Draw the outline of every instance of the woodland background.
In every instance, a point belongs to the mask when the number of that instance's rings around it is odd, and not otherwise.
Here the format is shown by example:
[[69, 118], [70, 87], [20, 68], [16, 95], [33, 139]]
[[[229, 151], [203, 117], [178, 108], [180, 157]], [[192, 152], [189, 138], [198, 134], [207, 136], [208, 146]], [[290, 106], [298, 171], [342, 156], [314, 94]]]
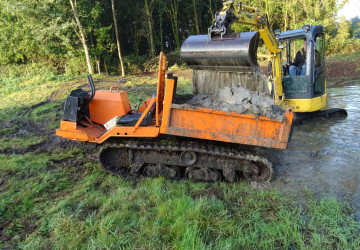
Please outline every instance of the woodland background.
[[[176, 59], [183, 40], [191, 34], [206, 34], [209, 26], [213, 23], [213, 14], [222, 7], [222, 0], [135, 0], [131, 1], [113, 0], [0, 0], [0, 65], [2, 73], [20, 75], [50, 71], [56, 74], [78, 75], [84, 73], [129, 74], [152, 70], [147, 65], [149, 60], [162, 51], [173, 54]], [[327, 39], [327, 55], [350, 53], [360, 48], [360, 18], [356, 17], [349, 21], [337, 17], [338, 9], [347, 1], [339, 2], [335, 0], [289, 0], [285, 1], [269, 0], [246, 0], [241, 3], [262, 8], [268, 14], [271, 30], [279, 29], [284, 30], [300, 28], [304, 24], [321, 24], [326, 27]], [[242, 31], [250, 29], [244, 26], [236, 29]]]

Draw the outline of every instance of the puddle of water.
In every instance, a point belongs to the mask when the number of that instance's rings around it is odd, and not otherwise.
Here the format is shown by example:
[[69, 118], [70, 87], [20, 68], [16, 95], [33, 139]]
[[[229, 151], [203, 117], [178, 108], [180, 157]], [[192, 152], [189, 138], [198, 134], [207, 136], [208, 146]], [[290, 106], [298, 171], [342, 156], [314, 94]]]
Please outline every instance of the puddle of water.
[[317, 195], [322, 196], [327, 195], [334, 196], [340, 199], [349, 201], [360, 213], [360, 86], [346, 86], [342, 88], [333, 88], [329, 89], [329, 93], [328, 108], [345, 108], [349, 116], [345, 119], [332, 119], [320, 118], [306, 122], [299, 126], [294, 127], [293, 135], [287, 150], [282, 151], [278, 150], [264, 150], [263, 155], [273, 162], [276, 173], [275, 180], [270, 184], [287, 192], [296, 193], [301, 193], [306, 187]]

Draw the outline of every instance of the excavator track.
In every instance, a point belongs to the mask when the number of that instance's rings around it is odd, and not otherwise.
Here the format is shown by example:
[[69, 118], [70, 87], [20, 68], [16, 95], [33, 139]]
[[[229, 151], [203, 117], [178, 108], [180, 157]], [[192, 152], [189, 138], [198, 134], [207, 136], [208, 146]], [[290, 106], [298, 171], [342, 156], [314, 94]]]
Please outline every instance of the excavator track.
[[180, 179], [185, 178], [194, 181], [201, 181], [214, 182], [219, 181], [236, 182], [243, 176], [250, 181], [269, 182], [273, 175], [273, 170], [272, 165], [266, 158], [242, 151], [237, 150], [230, 146], [218, 146], [213, 144], [196, 141], [180, 142], [170, 140], [152, 141], [139, 141], [135, 140], [127, 141], [122, 141], [118, 143], [108, 143], [101, 147], [99, 155], [100, 162], [105, 170], [113, 174], [129, 178], [141, 176], [152, 177], [162, 176], [171, 179]]
[[321, 117], [328, 118], [346, 118], [347, 116], [348, 115], [346, 110], [341, 108], [334, 108], [330, 109], [318, 111], [305, 113], [296, 113], [294, 120], [294, 123], [299, 124], [301, 124], [301, 122], [307, 120]]

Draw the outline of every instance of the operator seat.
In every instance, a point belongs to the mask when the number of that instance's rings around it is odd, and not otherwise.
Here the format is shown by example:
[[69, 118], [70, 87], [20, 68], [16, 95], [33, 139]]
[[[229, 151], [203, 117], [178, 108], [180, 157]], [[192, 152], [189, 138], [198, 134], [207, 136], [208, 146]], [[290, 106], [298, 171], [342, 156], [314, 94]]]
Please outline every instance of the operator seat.
[[[143, 113], [130, 113], [120, 117], [119, 121], [117, 123], [118, 125], [125, 126], [134, 126], [140, 118]], [[154, 112], [149, 111], [140, 125], [141, 126], [146, 126], [150, 125], [152, 120], [153, 115], [152, 113]]]

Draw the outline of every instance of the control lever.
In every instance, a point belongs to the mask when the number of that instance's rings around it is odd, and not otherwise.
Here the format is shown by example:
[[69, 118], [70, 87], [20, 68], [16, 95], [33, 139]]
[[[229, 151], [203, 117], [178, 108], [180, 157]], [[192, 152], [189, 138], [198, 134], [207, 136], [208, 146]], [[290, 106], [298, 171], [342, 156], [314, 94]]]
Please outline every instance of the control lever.
[[139, 103], [136, 108], [136, 104], [135, 106], [136, 110], [136, 113], [138, 113], [138, 109], [139, 109], [141, 104], [143, 101], [143, 99], [141, 99], [140, 98]]

